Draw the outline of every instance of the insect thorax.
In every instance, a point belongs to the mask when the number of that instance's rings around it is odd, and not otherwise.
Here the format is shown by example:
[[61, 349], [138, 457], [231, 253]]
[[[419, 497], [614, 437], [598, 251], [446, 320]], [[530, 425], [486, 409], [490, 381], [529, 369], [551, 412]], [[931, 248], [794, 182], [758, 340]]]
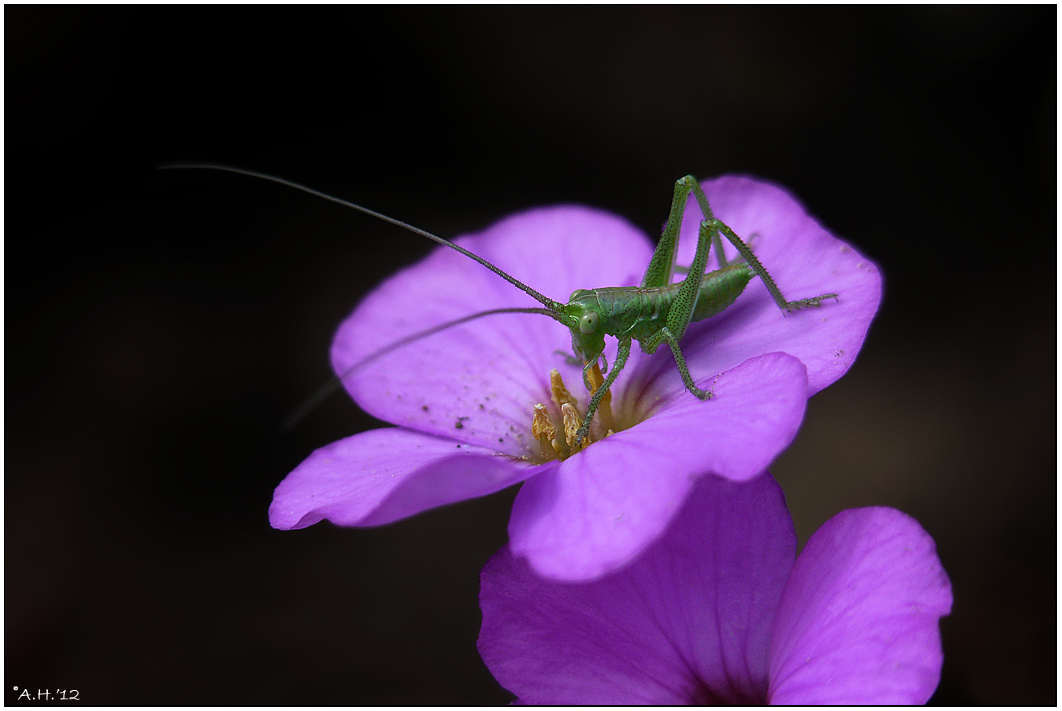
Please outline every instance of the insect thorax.
[[622, 338], [630, 337], [639, 340], [658, 330], [666, 321], [673, 298], [670, 288], [605, 287], [574, 292], [568, 306], [581, 312], [592, 311], [598, 314], [600, 322], [597, 332], [593, 335], [603, 339], [605, 334]]

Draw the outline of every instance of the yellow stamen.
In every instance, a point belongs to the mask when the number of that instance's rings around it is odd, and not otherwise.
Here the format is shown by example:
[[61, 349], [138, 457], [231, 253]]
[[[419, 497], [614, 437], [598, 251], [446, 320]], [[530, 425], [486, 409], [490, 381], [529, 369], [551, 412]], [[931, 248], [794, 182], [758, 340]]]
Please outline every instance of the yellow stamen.
[[542, 404], [535, 404], [532, 425], [532, 434], [539, 441], [543, 457], [547, 459], [554, 459], [558, 453], [557, 447], [559, 443], [556, 439], [556, 429], [549, 415], [547, 408]]
[[557, 369], [552, 369], [550, 373], [551, 399], [558, 408], [562, 408], [565, 403], [577, 408], [578, 404], [574, 396], [567, 389], [563, 382], [562, 377]]
[[[586, 448], [590, 444], [614, 433], [615, 425], [610, 403], [612, 393], [606, 393], [599, 406], [590, 430], [576, 451], [575, 443], [585, 412], [580, 406], [574, 395], [567, 389], [558, 370], [550, 371], [550, 393], [553, 404], [560, 412], [561, 419], [559, 424], [550, 414], [550, 409], [540, 403], [533, 406], [532, 435], [538, 440], [544, 461], [555, 459], [565, 459], [576, 452]], [[588, 372], [588, 379], [594, 388], [600, 388], [604, 381], [599, 365], [595, 365]], [[558, 432], [563, 429], [563, 438]]]
[[580, 443], [579, 450], [575, 450], [576, 439], [578, 431], [582, 423], [582, 417], [574, 406], [569, 403], [564, 403], [561, 407], [565, 436], [565, 440], [569, 448], [574, 451], [580, 451], [589, 445], [589, 438], [584, 438], [583, 442]]

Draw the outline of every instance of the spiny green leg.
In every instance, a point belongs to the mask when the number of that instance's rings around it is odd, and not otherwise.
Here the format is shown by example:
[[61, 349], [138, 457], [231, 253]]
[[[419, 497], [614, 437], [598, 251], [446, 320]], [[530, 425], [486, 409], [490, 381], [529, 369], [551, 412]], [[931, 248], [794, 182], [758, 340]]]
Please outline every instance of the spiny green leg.
[[713, 219], [702, 221], [698, 235], [698, 244], [694, 259], [690, 266], [688, 276], [682, 283], [669, 312], [666, 325], [640, 345], [646, 353], [653, 353], [661, 342], [666, 341], [671, 349], [680, 373], [687, 388], [700, 399], [708, 399], [712, 393], [700, 389], [694, 383], [678, 344], [689, 324], [695, 307], [700, 286], [702, 282], [709, 251], [712, 241], [710, 235], [717, 231], [712, 226], [719, 221]]
[[[669, 284], [676, 269], [675, 256], [680, 229], [689, 193], [693, 192], [706, 221], [713, 222], [715, 218], [699, 182], [690, 174], [676, 181], [672, 202], [665, 228], [641, 283], [641, 287], [657, 287]], [[728, 264], [717, 229], [710, 232], [711, 243], [715, 247], [721, 268]], [[693, 271], [692, 266], [680, 269], [686, 273]], [[699, 272], [705, 272], [703, 266]]]
[[[705, 221], [712, 222], [716, 221], [713, 213], [703, 190], [698, 182], [694, 181], [693, 189], [695, 197], [700, 207]], [[718, 230], [713, 229], [711, 232], [712, 243], [715, 248], [720, 268], [724, 268], [729, 264], [724, 252]]]
[[642, 288], [663, 286], [670, 283], [674, 266], [674, 254], [689, 192], [700, 187], [692, 176], [688, 175], [676, 181], [672, 202], [665, 228], [648, 266], [641, 284]]
[[[684, 370], [685, 366], [677, 349], [677, 343], [683, 336], [690, 322], [697, 301], [707, 262], [711, 242], [709, 236], [709, 223], [706, 221], [701, 223], [698, 236], [698, 244], [694, 259], [690, 266], [690, 271], [682, 283], [668, 314], [666, 329], [661, 329], [675, 353], [676, 360]], [[673, 343], [669, 337], [675, 338]], [[690, 380], [687, 372], [686, 379]]]
[[808, 307], [819, 307], [822, 300], [830, 298], [838, 300], [838, 295], [834, 293], [823, 294], [819, 296], [791, 301], [787, 301], [772, 278], [747, 245], [728, 226], [716, 219], [713, 223], [713, 228], [724, 234], [727, 238], [738, 250], [741, 255], [765, 285], [779, 308], [785, 312]]
[[665, 325], [659, 333], [663, 339], [667, 342], [672, 352], [684, 383], [687, 389], [698, 398], [702, 400], [710, 399], [713, 395], [712, 391], [702, 390], [696, 386], [690, 374], [686, 363], [679, 346], [679, 340]]
[[[586, 414], [582, 424], [578, 430], [574, 450], [578, 451], [583, 439], [587, 436], [592, 419], [605, 395], [615, 381], [618, 375], [623, 368], [631, 351], [631, 339], [627, 338], [619, 341], [616, 359], [602, 384], [594, 393], [588, 405]], [[592, 368], [594, 364], [590, 363], [584, 367], [584, 382], [587, 381], [587, 369]]]
[[[668, 331], [677, 341], [682, 338], [689, 324], [695, 308], [711, 245], [709, 221], [703, 221], [699, 229], [697, 249], [686, 278], [682, 283], [669, 311], [666, 326]], [[661, 330], [648, 339], [642, 348], [650, 353], [666, 338]]]

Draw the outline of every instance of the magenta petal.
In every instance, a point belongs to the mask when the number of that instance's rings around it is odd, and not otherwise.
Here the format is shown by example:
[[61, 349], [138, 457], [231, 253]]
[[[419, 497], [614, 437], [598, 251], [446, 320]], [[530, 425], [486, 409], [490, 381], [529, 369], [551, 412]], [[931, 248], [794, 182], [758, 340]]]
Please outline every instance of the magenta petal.
[[[681, 344], [692, 373], [718, 373], [748, 358], [769, 351], [784, 351], [800, 359], [808, 368], [809, 395], [821, 390], [846, 372], [858, 353], [881, 298], [881, 277], [875, 265], [822, 227], [793, 196], [774, 184], [743, 176], [724, 176], [701, 183], [715, 215], [746, 240], [789, 301], [836, 292], [840, 299], [824, 301], [821, 307], [782, 314], [759, 279], [755, 277], [732, 307], [719, 316], [691, 326]], [[701, 212], [695, 201], [687, 203], [679, 249], [679, 264], [689, 264], [695, 251]], [[736, 250], [723, 240], [728, 258], [736, 260]], [[674, 379], [673, 374], [661, 369], [661, 375]], [[718, 265], [713, 255], [708, 268]]]
[[710, 385], [717, 396], [706, 402], [681, 392], [647, 420], [594, 444], [559, 467], [527, 482], [516, 497], [509, 528], [512, 552], [527, 557], [538, 574], [562, 580], [588, 580], [620, 568], [661, 535], [699, 477], [708, 471], [739, 482], [760, 473], [795, 436], [806, 406], [806, 371], [801, 363], [785, 353], [773, 353], [753, 359], [701, 385]]
[[388, 428], [369, 431], [341, 440], [317, 450], [285, 478], [277, 488], [269, 511], [270, 523], [275, 528], [285, 530], [307, 527], [324, 519], [344, 526], [367, 526], [385, 524], [434, 507], [495, 492], [520, 481], [551, 465], [539, 467], [477, 447], [397, 428]]
[[[399, 347], [391, 347], [402, 338], [484, 310], [512, 307], [542, 307], [539, 303], [480, 264], [442, 246], [424, 260], [387, 280], [369, 295], [341, 325], [332, 345], [332, 364], [355, 400], [368, 412], [386, 421], [522, 457], [537, 454], [539, 444], [529, 436], [534, 404], [549, 401], [549, 371], [557, 367], [568, 382], [580, 383], [580, 369], [567, 364], [564, 353], [571, 353], [571, 337], [566, 327], [546, 316], [534, 314], [493, 315], [453, 327]], [[548, 297], [563, 303], [575, 288], [637, 284], [651, 256], [652, 246], [647, 238], [623, 219], [589, 208], [561, 207], [528, 211], [503, 220], [480, 234], [455, 240]], [[390, 346], [388, 353], [344, 375], [367, 357]]]
[[889, 507], [846, 510], [831, 519], [813, 535], [798, 559], [786, 587], [771, 636], [771, 704], [921, 704], [928, 700], [938, 683], [943, 659], [938, 619], [950, 612], [952, 597], [950, 583], [937, 556], [932, 538], [910, 517]]
[[711, 475], [702, 477], [664, 536], [626, 569], [587, 584], [556, 583], [536, 577], [526, 563], [504, 548], [482, 571], [480, 601], [484, 619], [477, 647], [497, 680], [525, 702], [539, 704], [605, 704], [764, 703], [767, 683], [767, 649], [771, 620], [794, 557], [795, 537], [780, 489], [767, 474], [739, 485]]

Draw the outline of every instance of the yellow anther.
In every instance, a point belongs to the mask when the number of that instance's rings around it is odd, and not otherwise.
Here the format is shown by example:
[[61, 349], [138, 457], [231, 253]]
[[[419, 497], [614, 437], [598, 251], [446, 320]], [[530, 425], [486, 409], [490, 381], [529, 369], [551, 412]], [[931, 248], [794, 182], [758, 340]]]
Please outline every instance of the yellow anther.
[[[574, 406], [568, 403], [564, 403], [561, 407], [561, 411], [563, 422], [566, 443], [570, 449], [574, 450], [578, 432], [582, 423], [582, 417]], [[581, 443], [578, 451], [586, 447], [589, 443], [589, 438], [585, 438]]]
[[539, 441], [543, 457], [553, 459], [558, 453], [556, 436], [557, 431], [544, 404], [535, 404], [533, 410], [532, 434]]
[[562, 408], [565, 403], [577, 408], [578, 404], [574, 396], [567, 389], [563, 382], [562, 377], [557, 369], [552, 369], [550, 373], [551, 397], [554, 403], [558, 408]]

